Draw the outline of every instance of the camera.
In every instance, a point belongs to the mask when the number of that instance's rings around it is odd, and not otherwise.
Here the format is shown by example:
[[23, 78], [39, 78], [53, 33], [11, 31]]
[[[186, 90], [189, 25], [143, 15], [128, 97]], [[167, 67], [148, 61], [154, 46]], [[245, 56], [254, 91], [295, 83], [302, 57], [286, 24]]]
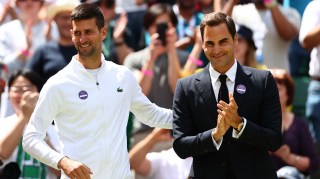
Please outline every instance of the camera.
[[19, 179], [20, 175], [21, 175], [21, 171], [17, 163], [15, 162], [11, 162], [7, 164], [1, 169], [0, 170], [0, 179]]
[[158, 39], [161, 40], [163, 46], [167, 45], [166, 44], [166, 31], [168, 27], [167, 23], [157, 23], [156, 27], [157, 31], [157, 32], [159, 35]]

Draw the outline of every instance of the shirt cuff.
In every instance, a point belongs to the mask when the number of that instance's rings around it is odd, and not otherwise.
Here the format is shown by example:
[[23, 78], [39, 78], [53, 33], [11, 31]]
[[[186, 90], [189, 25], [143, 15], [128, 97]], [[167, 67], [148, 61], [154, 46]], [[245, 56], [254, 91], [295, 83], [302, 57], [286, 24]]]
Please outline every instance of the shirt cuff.
[[234, 129], [233, 128], [232, 137], [237, 139], [240, 138], [240, 137], [242, 134], [246, 126], [247, 121], [244, 117], [243, 119], [244, 125], [243, 126], [241, 130], [242, 131], [238, 131]]
[[[213, 144], [218, 151], [221, 146], [223, 140], [223, 136], [219, 141], [215, 141], [212, 135], [211, 135], [213, 143]], [[214, 128], [212, 131], [213, 131], [216, 129]]]

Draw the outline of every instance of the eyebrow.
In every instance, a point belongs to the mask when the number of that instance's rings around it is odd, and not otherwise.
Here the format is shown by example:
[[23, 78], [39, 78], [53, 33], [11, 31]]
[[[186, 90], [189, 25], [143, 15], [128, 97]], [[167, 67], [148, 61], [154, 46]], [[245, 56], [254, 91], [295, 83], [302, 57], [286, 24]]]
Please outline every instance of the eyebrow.
[[[219, 39], [218, 43], [222, 43], [230, 40], [228, 39], [230, 38], [224, 38], [220, 40]], [[214, 42], [210, 40], [205, 41], [206, 44], [214, 44]]]

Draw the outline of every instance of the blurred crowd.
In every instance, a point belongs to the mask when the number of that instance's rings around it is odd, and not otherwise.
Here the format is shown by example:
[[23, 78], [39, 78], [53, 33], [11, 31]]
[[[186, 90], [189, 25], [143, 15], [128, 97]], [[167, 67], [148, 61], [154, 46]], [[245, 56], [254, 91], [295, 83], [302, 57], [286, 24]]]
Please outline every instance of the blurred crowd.
[[[106, 60], [128, 67], [134, 74], [144, 93], [150, 101], [161, 107], [172, 108], [173, 97], [177, 80], [200, 71], [209, 63], [202, 51], [202, 41], [198, 27], [204, 14], [214, 11], [221, 11], [232, 17], [236, 23], [239, 41], [235, 50], [235, 56], [239, 64], [263, 70], [271, 70], [278, 86], [282, 111], [283, 144], [277, 151], [270, 154], [278, 171], [278, 178], [319, 178], [320, 126], [320, 0], [80, 0], [0, 0], [0, 90], [1, 94], [0, 119], [0, 179], [9, 171], [15, 171], [11, 178], [59, 178], [60, 172], [44, 165], [29, 156], [21, 147], [22, 134], [35, 106], [43, 84], [53, 75], [66, 66], [77, 52], [70, 31], [72, 27], [70, 17], [72, 9], [81, 3], [93, 3], [99, 6], [104, 15], [107, 26], [107, 36], [102, 45], [102, 51]], [[133, 178], [187, 178], [193, 158], [181, 159], [173, 152], [171, 131], [164, 129], [152, 129], [138, 122], [131, 113], [127, 127], [128, 149]], [[54, 149], [60, 151], [54, 121], [45, 141]]]

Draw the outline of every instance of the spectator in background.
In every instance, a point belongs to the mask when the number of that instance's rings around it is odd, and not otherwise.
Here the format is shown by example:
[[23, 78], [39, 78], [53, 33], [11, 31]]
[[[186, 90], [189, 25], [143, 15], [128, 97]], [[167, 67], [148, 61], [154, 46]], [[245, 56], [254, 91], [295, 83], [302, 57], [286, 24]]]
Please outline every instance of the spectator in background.
[[177, 156], [172, 147], [170, 149], [159, 152], [151, 152], [155, 145], [160, 143], [164, 141], [173, 141], [173, 137], [171, 135], [172, 130], [165, 129], [155, 128], [151, 133], [138, 143], [131, 149], [129, 153], [130, 163], [131, 168], [138, 174], [144, 176], [148, 179], [170, 179], [168, 178], [177, 179], [184, 179], [188, 178], [192, 162], [192, 158], [182, 159]]
[[[150, 42], [149, 46], [142, 50], [129, 54], [126, 58], [124, 64], [126, 66], [133, 71], [141, 87], [143, 92], [148, 98], [152, 102], [162, 107], [171, 108], [172, 104], [173, 95], [177, 79], [180, 78], [181, 65], [182, 67], [188, 59], [188, 53], [184, 51], [180, 50], [175, 47], [175, 43], [177, 39], [176, 27], [177, 23], [177, 19], [171, 7], [167, 4], [155, 4], [147, 10], [144, 19], [144, 27], [150, 35], [151, 42]], [[168, 25], [168, 29], [166, 31], [166, 41], [162, 42], [158, 37], [157, 26], [160, 23], [164, 23]]]
[[[44, 2], [43, 0], [15, 0], [15, 4], [19, 10], [18, 19], [9, 22], [5, 24], [0, 27], [0, 60], [8, 66], [9, 74], [10, 74], [17, 70], [24, 68], [26, 63], [30, 58], [36, 48], [42, 45], [47, 41], [45, 33], [45, 28], [47, 24], [46, 20], [38, 18], [38, 14]], [[58, 39], [57, 38], [56, 28], [53, 28], [51, 32], [54, 39]]]
[[71, 20], [71, 13], [73, 9], [80, 3], [76, 0], [69, 0], [67, 1], [63, 0], [59, 0], [51, 4], [48, 8], [48, 12], [47, 16], [50, 21], [54, 21], [56, 23], [59, 34], [59, 39], [56, 41], [52, 40], [44, 45], [37, 48], [31, 58], [28, 62], [26, 67], [42, 76], [45, 81], [46, 81], [53, 75], [66, 66], [74, 55], [78, 53], [72, 41], [70, 29], [72, 29]]
[[213, 0], [197, 0], [195, 8], [197, 12], [198, 11], [204, 14], [210, 13], [213, 12]]
[[239, 62], [240, 64], [251, 67], [261, 69], [266, 69], [267, 67], [263, 65], [258, 64], [257, 60], [256, 59], [256, 52], [257, 48], [253, 39], [253, 34], [252, 30], [247, 27], [243, 25], [240, 25], [238, 28], [237, 32], [238, 36], [238, 44], [236, 45], [235, 52], [235, 57]]
[[279, 92], [281, 108], [282, 112], [282, 126], [283, 144], [277, 151], [270, 153], [278, 171], [285, 166], [291, 166], [297, 168], [304, 176], [308, 176], [316, 170], [319, 165], [319, 158], [315, 149], [310, 132], [307, 125], [304, 120], [296, 116], [290, 110], [294, 97], [294, 82], [292, 78], [285, 70], [281, 69], [271, 69], [271, 72], [277, 84]]
[[[187, 52], [180, 50], [175, 47], [175, 44], [178, 38], [176, 32], [177, 18], [169, 4], [158, 3], [160, 4], [155, 4], [150, 7], [145, 14], [144, 19], [144, 28], [147, 32], [148, 39], [150, 39], [149, 46], [139, 51], [131, 53], [125, 58], [124, 65], [133, 71], [142, 89], [142, 91], [148, 98], [152, 102], [160, 106], [160, 107], [171, 108], [174, 90], [177, 79], [180, 78], [181, 66], [183, 66], [187, 60], [188, 56]], [[169, 27], [165, 31], [166, 35], [165, 36], [166, 41], [162, 42], [158, 37], [157, 26], [160, 23], [165, 23]], [[138, 122], [135, 122], [137, 131], [148, 129], [148, 127]]]
[[[307, 77], [309, 76], [308, 72], [309, 68], [310, 56], [310, 51], [307, 50], [302, 47], [299, 41], [299, 37], [298, 36], [292, 40], [289, 47], [289, 54], [290, 73], [292, 77]], [[295, 9], [300, 13], [298, 14], [302, 17], [304, 11], [307, 5], [311, 0], [285, 0], [283, 3], [284, 8], [290, 7]]]
[[0, 26], [5, 23], [15, 19], [17, 19], [17, 14], [15, 10], [14, 6], [11, 0], [1, 0], [0, 3]]
[[143, 18], [145, 13], [147, 9], [147, 3], [143, 0], [116, 0], [116, 14], [120, 14], [124, 12], [126, 13], [128, 18], [128, 22], [127, 26], [130, 31], [127, 35], [126, 41], [128, 45], [133, 51], [137, 51], [143, 49], [145, 46], [144, 42], [140, 39], [143, 39]]
[[[203, 15], [201, 12], [196, 10], [196, 0], [177, 0], [176, 3], [177, 4], [173, 6], [173, 9], [178, 19], [178, 23], [176, 28], [178, 33], [178, 39], [179, 39], [176, 44], [177, 48], [184, 50], [188, 52], [191, 52], [196, 41], [196, 34], [197, 26], [198, 28]], [[201, 59], [202, 63], [203, 64], [199, 67], [204, 67], [208, 62], [203, 53], [201, 53], [199, 59]]]
[[[8, 68], [8, 72], [10, 76], [14, 71], [25, 68], [26, 64], [32, 55], [35, 49], [46, 43], [48, 38], [47, 31], [47, 24], [46, 20], [39, 18], [38, 14], [42, 6], [43, 6], [44, 0], [13, 0], [18, 10], [18, 19], [9, 22], [1, 26], [0, 27], [0, 62], [3, 62]], [[5, 117], [14, 113], [13, 109], [8, 100], [8, 93], [7, 88], [1, 97], [1, 111], [0, 118]], [[49, 37], [54, 40], [58, 39], [57, 31], [56, 27], [52, 24], [49, 25], [52, 26]]]
[[309, 85], [308, 92], [308, 96], [306, 106], [306, 116], [309, 121], [313, 126], [312, 132], [315, 134], [317, 146], [320, 144], [320, 84], [320, 26], [320, 9], [317, 7], [320, 7], [320, 0], [314, 0], [309, 3], [304, 12], [301, 26], [299, 39], [302, 47], [310, 51], [311, 51], [310, 61], [309, 68], [309, 74], [311, 78]]
[[[298, 11], [293, 8], [288, 7], [284, 8], [279, 4], [277, 0], [252, 0], [253, 3], [243, 4], [238, 4], [241, 0], [231, 0], [227, 1], [223, 7], [222, 11], [233, 17], [233, 18], [237, 24], [241, 24], [246, 26], [253, 30], [255, 43], [257, 47], [257, 54], [262, 54], [263, 58], [263, 63], [269, 68], [282, 68], [289, 72], [289, 65], [288, 52], [289, 46], [292, 40], [297, 37], [300, 25], [301, 16], [299, 15]], [[223, 0], [216, 0], [222, 3]], [[222, 9], [215, 9], [216, 12]]]
[[114, 63], [122, 65], [126, 56], [130, 53], [134, 51], [132, 48], [128, 46], [129, 41], [128, 40], [132, 34], [130, 30], [127, 26], [128, 22], [128, 18], [126, 12], [122, 12], [118, 17], [116, 14], [115, 7], [116, 9], [115, 0], [98, 0], [93, 3], [99, 6], [104, 15], [105, 19], [105, 23], [107, 24], [107, 36], [103, 42], [102, 47], [102, 51], [106, 60], [116, 62]]
[[22, 135], [26, 125], [28, 122], [34, 109], [36, 103], [38, 99], [38, 93], [41, 89], [43, 84], [41, 77], [37, 74], [31, 71], [27, 70], [19, 70], [12, 74], [8, 81], [9, 93], [9, 97], [12, 104], [16, 113], [0, 121], [0, 158], [4, 159], [6, 163], [13, 162], [17, 162], [19, 167], [21, 171], [21, 178], [29, 178], [46, 179], [48, 172], [46, 166], [38, 161], [30, 157], [30, 155], [25, 152], [22, 147]]

